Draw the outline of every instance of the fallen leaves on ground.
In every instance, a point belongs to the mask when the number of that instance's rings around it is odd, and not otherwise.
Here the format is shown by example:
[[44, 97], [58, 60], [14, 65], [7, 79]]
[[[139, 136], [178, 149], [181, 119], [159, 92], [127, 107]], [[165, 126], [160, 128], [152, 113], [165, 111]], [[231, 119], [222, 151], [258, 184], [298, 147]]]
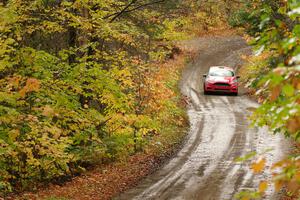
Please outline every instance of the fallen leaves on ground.
[[80, 176], [74, 178], [69, 182], [62, 186], [58, 185], [50, 185], [49, 187], [42, 189], [37, 192], [33, 192], [25, 193], [17, 197], [9, 197], [8, 200], [17, 199], [21, 200], [26, 199], [37, 200], [46, 199], [52, 197], [67, 199], [78, 200], [107, 200], [118, 194], [123, 191], [136, 185], [139, 180], [149, 174], [153, 172], [159, 166], [163, 159], [159, 157], [153, 155], [141, 154], [143, 153], [132, 156], [127, 162], [119, 163], [115, 163], [109, 164], [103, 167], [100, 166]]

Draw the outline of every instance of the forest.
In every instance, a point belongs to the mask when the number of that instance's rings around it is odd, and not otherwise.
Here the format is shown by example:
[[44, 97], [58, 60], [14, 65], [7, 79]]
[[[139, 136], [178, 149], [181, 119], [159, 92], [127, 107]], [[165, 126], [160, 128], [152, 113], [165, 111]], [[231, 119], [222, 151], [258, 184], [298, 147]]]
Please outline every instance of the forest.
[[[228, 29], [235, 29], [246, 38], [255, 51], [253, 55], [245, 58], [246, 63], [240, 71], [242, 80], [262, 105], [252, 115], [253, 124], [260, 126], [267, 125], [274, 134], [282, 134], [291, 139], [299, 151], [300, 130], [300, 2], [296, 0], [246, 0], [236, 1], [224, 0], [216, 1], [206, 0], [200, 1], [190, 0], [8, 0], [0, 0], [0, 196], [15, 192], [20, 192], [41, 184], [65, 177], [78, 175], [86, 171], [87, 167], [125, 160], [138, 152], [146, 152], [154, 149], [160, 152], [182, 140], [188, 127], [188, 121], [185, 111], [185, 101], [178, 88], [182, 69], [189, 59], [178, 46], [178, 42], [222, 26]], [[281, 171], [274, 178], [279, 190], [286, 186], [290, 197], [299, 196], [300, 182], [300, 161], [299, 152], [295, 151], [286, 159], [273, 165]], [[260, 198], [260, 192], [244, 192], [237, 196], [242, 199]], [[182, 55], [186, 57], [177, 65], [166, 65], [168, 61], [173, 60]], [[262, 163], [257, 168], [263, 168]]]

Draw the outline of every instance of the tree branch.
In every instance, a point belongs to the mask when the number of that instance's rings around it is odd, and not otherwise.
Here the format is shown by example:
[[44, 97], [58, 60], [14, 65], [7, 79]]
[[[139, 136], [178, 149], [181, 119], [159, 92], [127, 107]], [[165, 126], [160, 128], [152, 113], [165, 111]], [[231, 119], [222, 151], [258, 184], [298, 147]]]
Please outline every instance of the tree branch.
[[103, 18], [106, 19], [112, 17], [114, 17], [109, 21], [111, 22], [115, 21], [118, 17], [119, 18], [122, 14], [131, 12], [139, 9], [145, 7], [156, 4], [164, 2], [166, 0], [159, 0], [152, 2], [147, 3], [140, 5], [137, 6], [131, 9], [128, 9], [136, 2], [138, 1], [136, 0], [134, 0], [123, 9], [120, 12], [114, 13]]
[[[113, 15], [111, 16], [115, 16], [109, 21], [112, 22], [118, 18], [120, 16], [132, 5], [138, 1], [136, 0], [132, 0], [128, 5], [123, 8], [120, 12], [116, 13]], [[107, 18], [109, 18], [108, 16]]]

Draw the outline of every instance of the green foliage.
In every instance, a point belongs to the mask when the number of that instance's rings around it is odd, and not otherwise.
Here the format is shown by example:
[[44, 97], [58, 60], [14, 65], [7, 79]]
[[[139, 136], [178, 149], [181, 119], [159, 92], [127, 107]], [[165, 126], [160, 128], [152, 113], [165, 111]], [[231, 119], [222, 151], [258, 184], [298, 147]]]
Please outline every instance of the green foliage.
[[235, 198], [238, 199], [248, 200], [253, 199], [253, 200], [255, 199], [259, 199], [261, 198], [261, 194], [260, 196], [259, 192], [245, 190], [245, 191], [240, 192], [239, 194], [235, 195]]
[[255, 152], [251, 152], [245, 155], [246, 156], [240, 157], [235, 159], [235, 162], [243, 162], [248, 160], [252, 158], [258, 154]]
[[229, 25], [233, 27], [237, 27], [241, 26], [246, 23], [248, 22], [249, 13], [247, 11], [243, 10], [240, 10], [235, 12], [230, 16], [229, 21]]
[[[247, 76], [243, 79], [251, 87], [257, 90], [256, 92], [262, 104], [253, 114], [251, 117], [256, 125], [263, 126], [267, 125], [273, 133], [282, 133], [286, 136], [293, 139], [298, 146], [300, 139], [300, 61], [299, 57], [300, 53], [300, 33], [299, 29], [300, 17], [300, 2], [296, 0], [281, 1], [277, 0], [258, 1], [250, 0], [244, 10], [248, 12], [237, 20], [241, 22], [246, 19], [247, 24], [237, 23], [235, 25], [243, 25], [253, 38], [252, 43], [257, 49], [255, 56], [249, 59], [249, 62], [242, 73]], [[299, 151], [296, 154], [287, 159], [274, 164], [273, 169], [278, 169], [274, 178], [275, 188], [278, 190], [285, 186], [292, 197], [299, 198], [300, 183], [299, 174], [300, 170]], [[238, 198], [250, 199], [253, 198], [250, 194], [256, 193], [245, 193], [239, 194]], [[264, 183], [261, 188], [266, 188]]]
[[[265, 100], [264, 104], [259, 108], [254, 117], [259, 125], [267, 125], [275, 132], [284, 132], [290, 136], [298, 136], [300, 127], [293, 127], [288, 123], [299, 116], [299, 80], [299, 55], [300, 51], [299, 44], [299, 39], [300, 35], [299, 28], [299, 13], [297, 10], [300, 6], [300, 2], [292, 0], [284, 3], [280, 1], [268, 1], [262, 2], [248, 1], [249, 4], [243, 9], [249, 12], [246, 16], [247, 24], [243, 26], [249, 30], [253, 30], [259, 27], [259, 31], [255, 32], [252, 36], [256, 38], [251, 43], [257, 47], [256, 56], [251, 58], [243, 74], [248, 74], [243, 80], [249, 84], [247, 85], [261, 89], [257, 91], [257, 95], [263, 96]], [[257, 20], [252, 20], [254, 16]], [[255, 8], [251, 10], [250, 7]]]
[[[172, 87], [165, 86], [170, 82], [178, 82], [177, 68], [172, 68], [171, 76], [167, 78], [168, 71], [161, 72], [157, 65], [158, 61], [164, 61], [172, 56], [175, 40], [181, 39], [184, 35], [181, 30], [188, 23], [184, 16], [178, 18], [176, 13], [182, 4], [176, 0], [148, 5], [149, 1], [139, 1], [129, 5], [127, 1], [106, 0], [102, 1], [64, 0], [60, 1], [48, 0], [10, 0], [0, 3], [0, 184], [1, 194], [14, 190], [19, 190], [30, 187], [37, 182], [50, 180], [82, 171], [85, 166], [124, 158], [131, 154], [144, 149], [160, 132], [166, 124], [171, 127], [183, 126], [183, 111], [177, 107], [180, 100]], [[160, 73], [160, 79], [155, 77]], [[163, 92], [170, 94], [165, 96]]]
[[204, 34], [202, 33], [204, 32], [224, 29], [228, 29], [228, 20], [234, 13], [231, 12], [238, 8], [239, 10], [241, 2], [239, 1], [222, 0], [220, 1], [209, 0], [201, 1], [190, 1], [188, 0], [184, 3], [190, 6], [188, 12], [192, 13], [192, 17], [190, 17], [188, 22], [190, 25], [189, 29], [194, 33]]
[[[292, 12], [300, 6], [300, 4], [290, 0], [288, 3], [284, 4], [280, 7], [275, 8], [279, 10], [274, 10], [273, 4], [264, 3], [265, 10], [261, 18], [260, 28], [262, 31], [256, 39], [256, 45], [264, 47], [264, 50], [269, 52], [268, 64], [270, 69], [275, 68], [271, 73], [261, 78], [258, 84], [262, 89], [260, 92], [264, 92], [268, 96], [264, 104], [258, 110], [255, 116], [257, 123], [262, 125], [267, 124], [273, 131], [278, 132], [284, 131], [287, 135], [296, 136], [299, 134], [300, 128], [290, 124], [291, 120], [298, 120], [300, 112], [298, 101], [299, 101], [299, 85], [300, 79], [298, 66], [299, 64], [297, 57], [300, 52], [299, 45], [298, 45], [300, 37], [298, 31], [299, 16], [291, 15]], [[271, 18], [277, 13], [280, 16], [276, 18]]]

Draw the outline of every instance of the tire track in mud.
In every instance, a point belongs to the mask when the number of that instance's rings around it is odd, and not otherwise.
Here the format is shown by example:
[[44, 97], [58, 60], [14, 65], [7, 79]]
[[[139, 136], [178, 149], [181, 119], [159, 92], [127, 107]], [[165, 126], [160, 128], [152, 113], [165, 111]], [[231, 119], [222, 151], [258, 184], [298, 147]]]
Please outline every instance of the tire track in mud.
[[[250, 53], [250, 49], [241, 37], [237, 36], [230, 37], [206, 37], [197, 39], [187, 43], [186, 45], [198, 45], [199, 49], [199, 55], [196, 60], [188, 65], [182, 76], [182, 80], [180, 85], [183, 94], [190, 98], [191, 102], [188, 113], [191, 128], [186, 142], [181, 151], [160, 170], [149, 176], [136, 187], [128, 191], [115, 199], [158, 200], [176, 199], [190, 200], [229, 200], [234, 199], [234, 194], [245, 188], [255, 188], [259, 182], [259, 178], [271, 176], [268, 174], [264, 174], [260, 177], [253, 176], [248, 167], [234, 162], [235, 158], [246, 154], [252, 151], [262, 152], [268, 148], [271, 141], [274, 148], [280, 149], [282, 139], [277, 136], [268, 135], [266, 129], [250, 128], [247, 118], [250, 113], [246, 108], [253, 107], [258, 107], [256, 103], [249, 100], [246, 96], [240, 95], [238, 97], [219, 95], [212, 95], [204, 96], [202, 89], [202, 74], [206, 73], [210, 65], [226, 65], [237, 68], [242, 62], [240, 54]], [[267, 160], [272, 161], [279, 159], [285, 153], [276, 151]], [[269, 189], [266, 199], [276, 199], [271, 188]], [[239, 93], [243, 94], [243, 90]]]
[[[242, 134], [244, 126], [236, 125], [235, 127], [234, 134], [229, 143], [229, 147], [228, 151], [224, 154], [222, 159], [218, 162], [217, 166], [213, 172], [211, 172], [209, 176], [207, 176], [204, 182], [209, 183], [197, 189], [199, 193], [195, 193], [194, 195], [186, 197], [185, 199], [196, 199], [201, 196], [201, 199], [219, 199], [218, 196], [220, 196], [219, 186], [226, 184], [226, 178], [228, 174], [231, 174], [232, 177], [240, 168], [236, 169], [235, 166], [239, 167], [234, 161], [235, 158], [240, 157], [242, 153], [246, 143], [246, 135]], [[240, 119], [244, 119], [243, 113], [235, 113], [235, 123]], [[235, 173], [231, 173], [229, 172], [234, 171]], [[214, 181], [207, 181], [209, 180], [216, 180]]]

